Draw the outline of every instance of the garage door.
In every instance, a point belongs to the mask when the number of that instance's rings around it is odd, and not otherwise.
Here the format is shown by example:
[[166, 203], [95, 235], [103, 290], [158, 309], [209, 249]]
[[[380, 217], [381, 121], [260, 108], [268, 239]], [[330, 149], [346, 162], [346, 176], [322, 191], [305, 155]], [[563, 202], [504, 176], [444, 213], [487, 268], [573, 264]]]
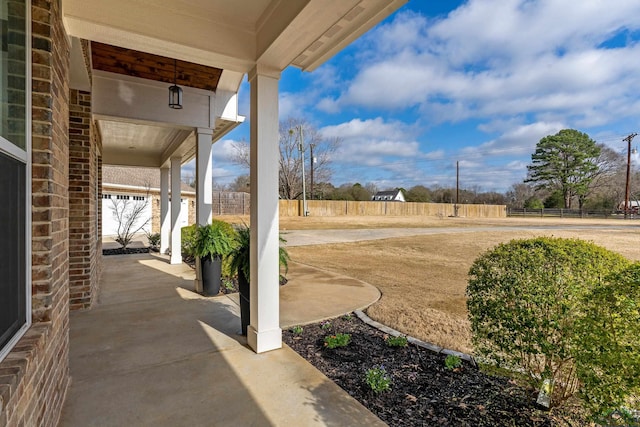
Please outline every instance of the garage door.
[[137, 209], [139, 212], [132, 228], [136, 229], [146, 222], [141, 232], [144, 231], [150, 232], [151, 228], [151, 221], [152, 211], [150, 197], [118, 194], [104, 194], [102, 201], [102, 231], [103, 236], [112, 236], [117, 235], [119, 223], [118, 216], [125, 220], [130, 217]]
[[[124, 208], [124, 216], [129, 215], [135, 208], [141, 208], [139, 219], [136, 223], [136, 228], [148, 220], [147, 224], [143, 227], [142, 231], [151, 232], [151, 222], [152, 215], [151, 198], [149, 197], [118, 194], [104, 194], [102, 202], [102, 236], [113, 236], [117, 234], [119, 224], [117, 212], [122, 212]], [[189, 202], [185, 199], [181, 199], [181, 207], [179, 223], [180, 227], [189, 225], [188, 221], [189, 215]]]

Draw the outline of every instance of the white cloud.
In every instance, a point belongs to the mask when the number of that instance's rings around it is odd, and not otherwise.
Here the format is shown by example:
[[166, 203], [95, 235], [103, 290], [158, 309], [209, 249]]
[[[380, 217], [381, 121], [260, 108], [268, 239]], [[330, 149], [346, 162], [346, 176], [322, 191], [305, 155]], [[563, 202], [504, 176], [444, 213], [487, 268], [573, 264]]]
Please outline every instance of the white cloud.
[[401, 122], [386, 122], [380, 117], [377, 118], [364, 120], [360, 119], [355, 119], [341, 124], [323, 127], [320, 131], [325, 138], [339, 137], [344, 139], [355, 138], [374, 138], [379, 139], [383, 138], [390, 139], [400, 139], [408, 137], [412, 131], [409, 125]]
[[341, 95], [322, 104], [334, 111], [340, 106], [356, 105], [371, 109], [384, 109], [388, 111], [418, 107], [433, 120], [454, 122], [472, 118], [492, 118], [496, 115], [539, 114], [555, 111], [576, 122], [588, 119], [601, 124], [618, 117], [631, 114], [624, 106], [636, 101], [633, 94], [640, 91], [640, 44], [632, 43], [616, 48], [603, 48], [601, 44], [619, 32], [640, 29], [640, 3], [636, 1], [616, 1], [614, 6], [595, 0], [568, 3], [548, 0], [472, 0], [436, 23], [431, 22], [425, 17], [409, 12], [399, 14], [392, 22], [377, 29], [363, 44], [371, 49], [377, 46]]
[[517, 126], [504, 133], [497, 138], [477, 146], [467, 147], [462, 150], [463, 155], [468, 156], [480, 157], [495, 156], [507, 156], [530, 155], [535, 149], [536, 145], [542, 137], [553, 134], [566, 127], [563, 123], [555, 122], [539, 122], [535, 123]]
[[221, 162], [226, 163], [232, 162], [236, 155], [237, 151], [234, 146], [237, 142], [230, 139], [225, 139], [217, 142], [213, 144], [212, 149], [212, 156], [214, 164]]

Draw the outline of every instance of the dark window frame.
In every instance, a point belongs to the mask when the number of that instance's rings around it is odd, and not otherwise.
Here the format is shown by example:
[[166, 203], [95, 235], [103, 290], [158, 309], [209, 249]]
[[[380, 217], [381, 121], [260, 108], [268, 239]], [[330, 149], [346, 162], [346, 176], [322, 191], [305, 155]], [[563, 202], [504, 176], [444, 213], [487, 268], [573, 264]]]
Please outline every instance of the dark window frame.
[[[21, 141], [13, 141], [4, 136], [0, 135], [0, 154], [3, 164], [13, 170], [4, 175], [5, 182], [9, 188], [6, 192], [0, 186], [0, 194], [4, 197], [14, 198], [13, 202], [18, 203], [23, 207], [12, 214], [7, 210], [3, 215], [8, 218], [15, 220], [19, 227], [8, 239], [3, 239], [2, 244], [8, 244], [3, 250], [18, 250], [15, 259], [22, 265], [18, 269], [11, 271], [14, 278], [0, 285], [4, 287], [3, 294], [13, 297], [13, 305], [8, 304], [13, 313], [17, 313], [15, 323], [11, 319], [11, 315], [4, 318], [5, 324], [0, 331], [0, 362], [7, 356], [24, 335], [31, 325], [31, 196], [31, 93], [31, 24], [31, 1], [24, 1], [24, 17], [25, 29], [23, 41], [25, 45], [24, 52], [25, 71], [24, 76], [24, 133], [17, 138]], [[7, 110], [3, 110], [1, 114], [8, 114]], [[17, 185], [19, 191], [12, 191]]]

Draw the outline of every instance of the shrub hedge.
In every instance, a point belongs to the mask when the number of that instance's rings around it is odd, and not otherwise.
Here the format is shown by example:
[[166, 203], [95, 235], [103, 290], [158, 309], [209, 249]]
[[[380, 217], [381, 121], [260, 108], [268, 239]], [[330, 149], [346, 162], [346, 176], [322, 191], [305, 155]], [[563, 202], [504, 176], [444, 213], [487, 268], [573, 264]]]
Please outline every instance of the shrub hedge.
[[541, 237], [533, 239], [511, 241], [486, 252], [475, 261], [470, 270], [467, 291], [467, 304], [476, 354], [480, 359], [499, 366], [525, 373], [533, 387], [540, 387], [544, 379], [550, 379], [554, 385], [552, 403], [559, 404], [578, 390], [579, 382], [575, 364], [576, 346], [588, 344], [575, 338], [578, 333], [578, 319], [584, 319], [584, 304], [594, 290], [600, 288], [609, 274], [619, 272], [629, 265], [628, 261], [620, 255], [591, 243], [579, 240]]

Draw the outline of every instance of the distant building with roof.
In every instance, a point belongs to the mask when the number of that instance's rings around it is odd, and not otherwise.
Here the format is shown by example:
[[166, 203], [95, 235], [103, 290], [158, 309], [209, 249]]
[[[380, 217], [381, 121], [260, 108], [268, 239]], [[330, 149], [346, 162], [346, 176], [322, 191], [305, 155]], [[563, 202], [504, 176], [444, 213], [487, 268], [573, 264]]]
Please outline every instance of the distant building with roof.
[[372, 196], [372, 201], [393, 201], [404, 202], [406, 201], [403, 193], [401, 189], [394, 189], [396, 190], [380, 191], [376, 193], [376, 194]]

